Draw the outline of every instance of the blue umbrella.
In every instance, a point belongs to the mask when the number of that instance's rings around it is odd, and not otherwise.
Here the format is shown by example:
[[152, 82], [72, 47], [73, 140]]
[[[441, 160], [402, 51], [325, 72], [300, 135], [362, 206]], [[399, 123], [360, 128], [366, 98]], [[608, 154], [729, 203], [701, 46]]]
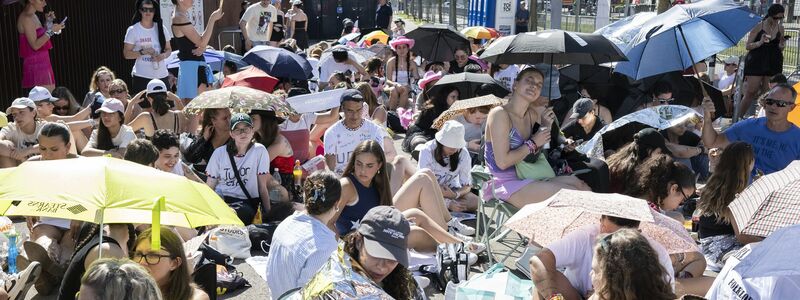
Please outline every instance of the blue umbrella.
[[[221, 52], [223, 51], [207, 50], [204, 53], [204, 57], [207, 64], [209, 64], [212, 69], [217, 72], [221, 71], [225, 56]], [[178, 56], [179, 51], [173, 51], [170, 56], [166, 60], [168, 69], [178, 68], [180, 63]]]
[[252, 65], [275, 77], [298, 80], [307, 80], [313, 77], [312, 68], [306, 59], [299, 55], [286, 50], [285, 49], [262, 45], [254, 47], [244, 55], [243, 61]]
[[225, 61], [229, 61], [233, 62], [236, 66], [238, 71], [239, 70], [245, 68], [251, 64], [249, 64], [243, 61], [243, 56], [233, 53], [225, 51], [216, 51], [218, 52], [223, 56]]
[[760, 17], [745, 7], [728, 0], [708, 0], [690, 4], [678, 5], [644, 23], [639, 32], [629, 43], [633, 46], [625, 53], [629, 61], [619, 62], [614, 70], [637, 80], [643, 78], [672, 71], [685, 70], [701, 60], [733, 46], [760, 21]]
[[598, 29], [592, 33], [602, 35], [615, 44], [618, 48], [624, 52], [630, 50], [630, 43], [640, 30], [639, 30], [644, 23], [657, 16], [657, 13], [653, 12], [642, 12], [622, 19]]

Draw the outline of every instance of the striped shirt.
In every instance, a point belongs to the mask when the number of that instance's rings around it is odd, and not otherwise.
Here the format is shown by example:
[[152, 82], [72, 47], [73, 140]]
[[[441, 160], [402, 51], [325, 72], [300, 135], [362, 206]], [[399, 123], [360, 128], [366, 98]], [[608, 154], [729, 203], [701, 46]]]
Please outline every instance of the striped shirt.
[[267, 283], [269, 287], [271, 296], [276, 299], [288, 291], [305, 285], [328, 260], [331, 254], [336, 250], [338, 246], [335, 235], [327, 226], [317, 219], [305, 213], [296, 213], [282, 221], [275, 231], [267, 260]]

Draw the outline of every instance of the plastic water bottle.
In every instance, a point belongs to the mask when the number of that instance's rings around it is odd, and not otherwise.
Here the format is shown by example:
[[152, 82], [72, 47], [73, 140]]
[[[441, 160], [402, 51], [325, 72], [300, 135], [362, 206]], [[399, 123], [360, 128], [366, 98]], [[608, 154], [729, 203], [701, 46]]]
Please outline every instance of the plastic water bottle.
[[17, 273], [16, 260], [18, 254], [17, 243], [17, 239], [18, 235], [13, 227], [8, 235], [9, 244], [8, 257], [8, 273], [13, 274]]
[[300, 186], [301, 186], [302, 182], [303, 171], [299, 160], [296, 160], [294, 166], [293, 171], [294, 183], [295, 187], [299, 190]]
[[270, 201], [274, 202], [279, 201], [280, 197], [281, 199], [281, 194], [280, 187], [282, 184], [281, 176], [280, 176], [278, 168], [274, 168], [273, 173], [272, 175], [275, 182], [275, 185], [271, 188], [269, 190], [269, 195]]

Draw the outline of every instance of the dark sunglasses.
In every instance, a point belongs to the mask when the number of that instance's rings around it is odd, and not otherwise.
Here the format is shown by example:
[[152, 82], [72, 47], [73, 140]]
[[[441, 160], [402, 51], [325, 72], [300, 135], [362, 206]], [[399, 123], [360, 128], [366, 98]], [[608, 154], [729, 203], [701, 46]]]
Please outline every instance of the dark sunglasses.
[[155, 8], [153, 7], [143, 7], [138, 10], [143, 13], [153, 13], [155, 12]]
[[766, 106], [773, 105], [774, 105], [780, 108], [783, 108], [792, 104], [794, 103], [770, 98], [766, 98], [764, 102]]
[[123, 89], [116, 89], [114, 90], [109, 90], [110, 94], [115, 94], [126, 93], [127, 91]]
[[66, 111], [70, 109], [70, 106], [56, 106], [55, 105], [54, 110], [63, 111], [61, 110]]
[[674, 99], [674, 98], [663, 99], [661, 98], [656, 98], [655, 100], [663, 104], [669, 103], [675, 100]]

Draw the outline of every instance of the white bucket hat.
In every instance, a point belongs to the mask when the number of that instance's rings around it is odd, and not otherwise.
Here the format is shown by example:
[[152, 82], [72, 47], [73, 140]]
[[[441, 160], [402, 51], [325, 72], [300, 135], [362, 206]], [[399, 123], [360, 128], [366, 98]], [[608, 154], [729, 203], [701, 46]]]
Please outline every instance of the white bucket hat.
[[444, 123], [442, 127], [435, 135], [436, 140], [443, 145], [451, 148], [460, 149], [466, 146], [466, 142], [464, 138], [465, 133], [465, 129], [463, 125], [457, 121], [451, 120]]

